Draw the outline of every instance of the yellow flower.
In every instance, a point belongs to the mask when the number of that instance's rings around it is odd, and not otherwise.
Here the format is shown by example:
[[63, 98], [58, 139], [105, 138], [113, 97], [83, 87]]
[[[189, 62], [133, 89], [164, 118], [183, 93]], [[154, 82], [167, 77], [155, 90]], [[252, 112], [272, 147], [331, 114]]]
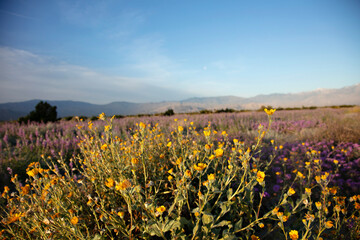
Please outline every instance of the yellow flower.
[[260, 223], [257, 225], [261, 228], [264, 228], [264, 223]]
[[203, 132], [205, 136], [206, 137], [210, 136], [211, 132], [210, 130], [206, 130]]
[[122, 190], [124, 190], [130, 187], [131, 187], [131, 182], [129, 180], [125, 179], [125, 180], [121, 182], [116, 185], [115, 189], [119, 191]]
[[74, 226], [75, 225], [78, 223], [78, 217], [74, 216], [71, 220], [71, 222]]
[[104, 144], [101, 146], [101, 150], [105, 151], [108, 147], [108, 145], [106, 144]]
[[339, 205], [335, 205], [334, 208], [335, 211], [340, 212], [341, 210], [340, 206]]
[[176, 164], [179, 165], [180, 165], [182, 161], [182, 157], [180, 157], [176, 160]]
[[141, 121], [139, 125], [141, 129], [145, 129], [146, 128], [146, 124], [145, 124], [142, 122]]
[[216, 149], [215, 152], [216, 157], [220, 157], [223, 156], [223, 151], [220, 147], [219, 149]]
[[329, 173], [327, 172], [325, 172], [324, 175], [321, 176], [322, 181], [323, 180], [326, 180], [329, 175]]
[[338, 164], [339, 161], [337, 160], [332, 161], [336, 164]]
[[110, 188], [112, 188], [114, 185], [114, 180], [111, 178], [107, 178], [106, 182], [105, 180], [105, 185]]
[[275, 207], [272, 211], [272, 214], [275, 215], [278, 213], [279, 207]]
[[251, 240], [260, 240], [260, 238], [259, 237], [255, 235], [251, 235]]
[[297, 177], [298, 176], [301, 178], [305, 178], [305, 177], [302, 173], [298, 171], [297, 173]]
[[185, 177], [190, 178], [191, 176], [191, 171], [190, 170], [186, 170], [185, 173]]
[[264, 110], [267, 114], [268, 115], [270, 116], [271, 115], [277, 110], [275, 109], [269, 109], [269, 111], [266, 107]]
[[328, 229], [333, 227], [333, 222], [329, 220], [330, 221], [326, 221], [325, 223], [325, 227], [328, 228]]
[[21, 194], [21, 195], [25, 195], [29, 193], [30, 191], [30, 186], [31, 185], [27, 184], [23, 187], [21, 187], [21, 191], [22, 189]]
[[320, 210], [322, 206], [323, 205], [319, 202], [315, 202], [315, 204], [318, 210]]
[[118, 216], [122, 218], [124, 217], [125, 213], [121, 211], [117, 213]]
[[167, 147], [171, 147], [172, 143], [173, 142], [168, 142], [167, 145]]
[[178, 131], [181, 132], [183, 131], [183, 127], [182, 126], [178, 126]]
[[293, 240], [297, 240], [299, 238], [298, 231], [296, 230], [291, 230], [289, 233], [290, 238]]
[[168, 176], [168, 180], [170, 181], [174, 178], [172, 176]]
[[265, 177], [265, 173], [261, 171], [258, 171], [257, 174], [257, 179], [256, 180], [260, 183], [262, 183], [263, 182]]
[[135, 165], [136, 164], [140, 161], [136, 158], [132, 158], [131, 161], [131, 163]]
[[289, 196], [293, 195], [294, 193], [295, 195], [295, 190], [293, 188], [289, 188], [288, 193]]
[[37, 175], [38, 171], [36, 168], [34, 169], [33, 169], [29, 171], [27, 171], [27, 174], [31, 177], [35, 177], [33, 176]]
[[166, 211], [166, 207], [162, 205], [162, 206], [156, 208], [156, 211], [161, 214]]
[[311, 188], [305, 188], [305, 193], [310, 195], [311, 193]]
[[101, 120], [105, 120], [105, 113], [101, 113], [98, 118]]
[[207, 164], [203, 163], [198, 163], [196, 166], [196, 164], [193, 166], [195, 170], [200, 171], [201, 171], [207, 167]]
[[215, 179], [215, 174], [209, 174], [207, 178], [208, 178], [209, 181], [214, 181]]

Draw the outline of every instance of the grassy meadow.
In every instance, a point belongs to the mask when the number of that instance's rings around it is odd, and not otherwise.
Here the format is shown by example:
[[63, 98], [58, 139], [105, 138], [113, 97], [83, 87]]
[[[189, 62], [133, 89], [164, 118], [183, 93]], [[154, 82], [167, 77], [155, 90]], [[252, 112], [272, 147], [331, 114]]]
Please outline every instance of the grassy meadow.
[[0, 174], [1, 206], [0, 239], [214, 239], [318, 239], [360, 239], [360, 107], [344, 108], [329, 108], [283, 111], [265, 111], [201, 114], [179, 114], [172, 116], [151, 116], [116, 118], [102, 114], [95, 120], [77, 118], [44, 124], [35, 123], [23, 124], [12, 122], [0, 123]]

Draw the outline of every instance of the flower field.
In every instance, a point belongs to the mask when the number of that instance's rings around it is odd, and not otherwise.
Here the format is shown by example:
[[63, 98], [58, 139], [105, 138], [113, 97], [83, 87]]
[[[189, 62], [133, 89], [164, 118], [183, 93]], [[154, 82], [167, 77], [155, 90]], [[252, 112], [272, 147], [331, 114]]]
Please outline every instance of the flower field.
[[0, 127], [1, 195], [1, 220], [0, 239], [215, 239], [360, 239], [360, 111], [357, 107], [346, 109], [324, 109], [293, 111], [276, 111], [233, 113], [163, 116], [111, 118], [100, 113], [98, 121], [89, 121], [80, 119], [55, 123], [21, 125], [17, 123], [2, 123]]

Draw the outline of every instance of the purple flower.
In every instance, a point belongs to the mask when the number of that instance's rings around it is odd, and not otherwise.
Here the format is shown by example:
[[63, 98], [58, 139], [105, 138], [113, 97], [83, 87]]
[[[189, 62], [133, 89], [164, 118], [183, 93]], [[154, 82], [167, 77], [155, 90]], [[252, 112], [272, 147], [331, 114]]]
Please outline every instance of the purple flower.
[[273, 186], [273, 190], [274, 192], [278, 192], [279, 191], [281, 187], [277, 184]]
[[10, 167], [7, 167], [7, 170], [10, 175], [12, 175], [13, 171]]

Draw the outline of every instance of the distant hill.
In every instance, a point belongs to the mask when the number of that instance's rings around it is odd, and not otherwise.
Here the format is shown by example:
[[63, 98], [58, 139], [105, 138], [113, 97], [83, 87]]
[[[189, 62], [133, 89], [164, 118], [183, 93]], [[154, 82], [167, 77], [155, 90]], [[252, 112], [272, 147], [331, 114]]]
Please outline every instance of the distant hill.
[[[109, 115], [124, 115], [147, 114], [159, 113], [164, 112], [170, 108], [177, 113], [200, 111], [206, 109], [212, 110], [230, 108], [238, 110], [247, 109], [251, 110], [270, 105], [274, 107], [298, 107], [344, 105], [360, 105], [360, 83], [352, 86], [346, 87], [339, 89], [321, 89], [307, 92], [282, 94], [259, 95], [254, 97], [246, 98], [232, 96], [192, 98], [181, 101], [146, 103], [116, 102], [101, 105], [75, 101], [58, 101], [44, 100], [53, 106], [57, 106], [58, 117], [75, 116], [95, 116], [103, 112]], [[4, 103], [0, 104], [0, 121], [15, 120], [22, 116], [26, 115], [35, 108], [36, 104], [41, 100], [36, 99], [28, 101], [11, 103]]]

